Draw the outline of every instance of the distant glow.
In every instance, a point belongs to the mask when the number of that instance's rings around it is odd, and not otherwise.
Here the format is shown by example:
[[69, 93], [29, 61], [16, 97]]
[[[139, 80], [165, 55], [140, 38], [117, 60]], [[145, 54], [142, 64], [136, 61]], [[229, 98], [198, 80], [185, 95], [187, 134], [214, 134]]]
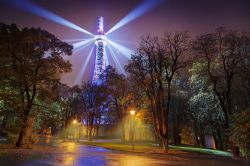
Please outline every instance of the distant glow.
[[133, 110], [131, 110], [130, 113], [131, 115], [135, 115], [135, 111]]
[[91, 42], [94, 41], [94, 38], [90, 39], [89, 39], [75, 43], [73, 45], [74, 49], [78, 48]]
[[80, 83], [81, 83], [81, 81], [83, 77], [84, 73], [86, 70], [87, 66], [89, 62], [94, 49], [94, 45], [93, 45], [88, 55], [85, 60], [85, 61], [79, 73], [78, 74], [77, 78], [75, 82], [75, 84]]
[[133, 50], [119, 44], [110, 40], [108, 40], [108, 43], [118, 50], [120, 52], [122, 52], [120, 53], [126, 57], [126, 58], [130, 59], [131, 57], [131, 55], [134, 51]]
[[123, 18], [116, 24], [106, 33], [107, 35], [112, 32], [118, 29], [132, 21], [141, 16], [147, 12], [153, 9], [163, 2], [165, 1], [163, 0], [144, 0], [138, 7], [133, 10]]
[[73, 124], [76, 124], [77, 122], [77, 120], [73, 120]]
[[48, 10], [43, 8], [36, 4], [28, 0], [5, 0], [7, 3], [24, 10], [37, 15], [44, 18], [54, 22], [65, 26], [76, 30], [90, 35], [94, 36], [93, 34], [82, 28], [63, 18], [53, 13]]
[[107, 45], [109, 51], [113, 60], [114, 60], [115, 64], [124, 75], [126, 74], [125, 70], [124, 69], [117, 58], [115, 54], [110, 45]]

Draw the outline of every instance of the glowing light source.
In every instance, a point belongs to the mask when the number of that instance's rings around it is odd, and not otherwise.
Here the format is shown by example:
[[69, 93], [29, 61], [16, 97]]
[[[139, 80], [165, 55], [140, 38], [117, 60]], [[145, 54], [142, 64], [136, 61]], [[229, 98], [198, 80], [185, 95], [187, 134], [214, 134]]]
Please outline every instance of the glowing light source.
[[163, 0], [144, 0], [138, 7], [133, 10], [123, 18], [116, 24], [106, 33], [107, 35], [112, 32], [118, 29], [132, 21], [141, 16], [147, 12], [153, 9], [163, 2], [165, 1]]
[[98, 20], [98, 32], [97, 30], [98, 34], [104, 34], [104, 18], [102, 17], [101, 16]]
[[131, 110], [130, 113], [131, 115], [135, 115], [135, 111], [133, 110]]
[[77, 120], [73, 120], [73, 124], [76, 124], [77, 122]]
[[90, 35], [93, 36], [94, 36], [93, 34], [84, 29], [77, 25], [55, 14], [48, 10], [43, 8], [36, 4], [31, 2], [28, 0], [5, 0], [5, 2], [21, 9], [37, 15], [44, 18], [54, 22], [65, 26], [76, 30]]
[[95, 67], [94, 69], [93, 82], [97, 84], [101, 84], [103, 80], [103, 75], [105, 68], [105, 47], [107, 44], [106, 39], [107, 41], [107, 39], [104, 32], [104, 21], [103, 17], [100, 17], [98, 20], [98, 31], [97, 29], [98, 35], [95, 36], [96, 54]]

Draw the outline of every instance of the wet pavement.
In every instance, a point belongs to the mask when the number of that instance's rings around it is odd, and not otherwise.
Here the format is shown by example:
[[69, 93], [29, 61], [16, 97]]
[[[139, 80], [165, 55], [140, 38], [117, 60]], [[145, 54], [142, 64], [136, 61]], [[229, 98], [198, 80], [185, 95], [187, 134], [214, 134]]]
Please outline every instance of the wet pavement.
[[96, 147], [81, 145], [71, 142], [64, 142], [62, 146], [63, 147], [63, 151], [54, 153], [54, 155], [49, 157], [45, 159], [38, 160], [29, 162], [30, 163], [24, 163], [23, 165], [27, 166], [31, 166], [35, 165], [40, 166], [53, 166], [51, 165], [60, 166], [104, 166], [108, 165], [113, 166], [144, 166], [159, 165], [164, 163], [165, 161], [163, 160], [151, 158], [147, 156], [143, 156], [129, 153], [125, 153], [117, 151], [114, 151], [99, 147]]
[[[166, 155], [156, 154], [129, 153], [129, 152], [116, 151], [103, 148], [83, 145], [73, 142], [52, 142], [49, 140], [44, 140], [46, 141], [40, 145], [47, 146], [52, 146], [54, 150], [47, 155], [36, 158], [29, 160], [23, 161], [14, 165], [23, 166], [202, 166], [246, 166], [250, 164], [245, 162], [246, 161], [237, 160], [227, 157], [222, 157], [211, 155], [196, 154], [192, 153], [186, 154]], [[11, 166], [11, 164], [6, 165]]]

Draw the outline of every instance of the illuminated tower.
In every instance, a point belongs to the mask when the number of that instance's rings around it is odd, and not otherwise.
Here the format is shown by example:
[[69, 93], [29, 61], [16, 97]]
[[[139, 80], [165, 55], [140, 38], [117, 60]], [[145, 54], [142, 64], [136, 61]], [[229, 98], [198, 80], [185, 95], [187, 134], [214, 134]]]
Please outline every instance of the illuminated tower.
[[93, 82], [98, 84], [102, 83], [103, 79], [103, 76], [105, 68], [105, 47], [107, 43], [106, 41], [106, 37], [104, 31], [104, 21], [103, 17], [100, 17], [98, 21], [98, 26], [97, 35], [95, 37], [96, 53], [95, 70], [94, 68]]

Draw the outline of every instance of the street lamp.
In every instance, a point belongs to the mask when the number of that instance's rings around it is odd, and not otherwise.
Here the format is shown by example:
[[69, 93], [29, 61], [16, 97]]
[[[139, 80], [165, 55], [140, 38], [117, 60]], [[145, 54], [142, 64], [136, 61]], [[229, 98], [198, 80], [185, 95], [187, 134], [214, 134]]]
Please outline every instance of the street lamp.
[[131, 115], [135, 115], [135, 111], [133, 110], [131, 110], [130, 113]]
[[[73, 128], [72, 127], [73, 137], [73, 141], [75, 141], [74, 131], [75, 129], [74, 128], [76, 127], [72, 126]], [[75, 119], [72, 121], [73, 125], [74, 125], [78, 123], [76, 119]]]
[[134, 138], [135, 126], [134, 122], [135, 124], [134, 119], [135, 111], [133, 110], [130, 111], [131, 119], [131, 128], [130, 126], [131, 130], [130, 128], [131, 132], [130, 131], [131, 134], [132, 148], [134, 151]]

